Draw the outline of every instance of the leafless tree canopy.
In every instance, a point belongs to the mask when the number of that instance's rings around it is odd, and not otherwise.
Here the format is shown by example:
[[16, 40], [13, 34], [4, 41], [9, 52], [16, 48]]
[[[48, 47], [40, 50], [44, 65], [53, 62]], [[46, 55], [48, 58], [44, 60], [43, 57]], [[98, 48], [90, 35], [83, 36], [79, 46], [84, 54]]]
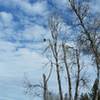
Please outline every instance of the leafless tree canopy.
[[[41, 88], [43, 92], [42, 95], [44, 100], [100, 100], [100, 14], [96, 14], [96, 12], [94, 17], [93, 15], [94, 11], [91, 11], [91, 4], [90, 6], [91, 1], [89, 0], [68, 0], [69, 5], [68, 6], [71, 11], [73, 17], [75, 18], [73, 23], [77, 33], [77, 36], [76, 41], [72, 41], [74, 45], [74, 47], [71, 43], [67, 43], [67, 38], [61, 39], [60, 37], [62, 33], [61, 34], [61, 30], [63, 27], [63, 20], [56, 14], [51, 15], [48, 22], [48, 26], [50, 31], [50, 38], [46, 37], [42, 40], [46, 43], [47, 43], [47, 47], [45, 47], [44, 54], [45, 55], [49, 55], [48, 58], [49, 64], [51, 68], [49, 72], [50, 72], [48, 76], [47, 76], [44, 72], [43, 77], [42, 85], [37, 84], [33, 85], [29, 83], [28, 84], [28, 89], [32, 90], [37, 87]], [[53, 95], [53, 93], [49, 91], [48, 84], [49, 81], [52, 74], [52, 70], [55, 69], [57, 70], [54, 70], [56, 74], [57, 85], [59, 93], [58, 95]], [[97, 81], [96, 82], [93, 88], [96, 88], [92, 91], [92, 87], [89, 86], [90, 83], [88, 82], [91, 80], [88, 76], [88, 75], [91, 76], [93, 75], [87, 72], [87, 71], [89, 67], [96, 69], [96, 79], [93, 79]], [[85, 64], [87, 65], [84, 65], [84, 62], [87, 62], [88, 58], [88, 57], [92, 57], [90, 61], [88, 62], [92, 65]], [[64, 87], [62, 80], [63, 82], [62, 77], [65, 77], [66, 83]], [[67, 87], [65, 93], [66, 91], [65, 97], [63, 92], [64, 88], [65, 87]], [[64, 76], [60, 75], [62, 74], [61, 69], [63, 69]], [[71, 27], [72, 32], [74, 32], [74, 31], [73, 27]], [[87, 93], [84, 93], [85, 89], [87, 90]], [[67, 33], [71, 31], [68, 31], [64, 33]], [[84, 57], [87, 57], [85, 60]], [[69, 36], [68, 36], [69, 38], [71, 37]], [[90, 90], [91, 87], [91, 91]]]

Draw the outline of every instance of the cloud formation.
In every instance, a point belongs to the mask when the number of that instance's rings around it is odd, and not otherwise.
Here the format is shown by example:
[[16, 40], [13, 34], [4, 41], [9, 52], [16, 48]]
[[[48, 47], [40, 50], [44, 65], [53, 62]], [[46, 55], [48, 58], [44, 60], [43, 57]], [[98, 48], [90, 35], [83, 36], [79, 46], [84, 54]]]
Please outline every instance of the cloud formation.
[[[1, 82], [0, 86], [2, 87], [1, 91], [0, 91], [2, 94], [2, 98], [1, 96], [0, 99], [17, 100], [24, 100], [26, 99], [22, 97], [16, 98], [18, 97], [20, 93], [16, 93], [16, 95], [14, 95], [15, 92], [11, 92], [16, 88], [16, 91], [18, 87], [15, 86], [14, 88], [10, 87], [17, 83], [16, 80], [20, 80], [19, 79], [24, 77], [24, 73], [26, 73], [33, 78], [38, 80], [39, 78], [40, 80], [42, 72], [41, 70], [42, 68], [41, 67], [43, 63], [47, 61], [47, 59], [41, 55], [39, 50], [41, 50], [43, 45], [42, 40], [42, 38], [48, 36], [49, 38], [49, 35], [48, 35], [50, 32], [48, 28], [48, 18], [49, 16], [53, 11], [58, 13], [63, 20], [64, 20], [67, 24], [72, 17], [73, 16], [69, 16], [66, 5], [67, 4], [66, 0], [0, 0], [0, 84]], [[97, 2], [93, 3], [93, 8], [94, 10], [99, 12], [99, 9], [100, 1], [98, 0], [95, 1]], [[2, 91], [3, 90], [8, 90], [7, 93], [3, 92], [1, 92]], [[20, 88], [18, 91], [22, 90], [21, 89], [21, 87], [19, 87]], [[10, 89], [12, 90], [10, 92], [9, 88]], [[13, 93], [13, 96], [12, 95], [11, 93]], [[7, 82], [4, 81], [7, 80]], [[13, 79], [15, 80], [10, 80]], [[94, 5], [95, 3], [95, 7]]]

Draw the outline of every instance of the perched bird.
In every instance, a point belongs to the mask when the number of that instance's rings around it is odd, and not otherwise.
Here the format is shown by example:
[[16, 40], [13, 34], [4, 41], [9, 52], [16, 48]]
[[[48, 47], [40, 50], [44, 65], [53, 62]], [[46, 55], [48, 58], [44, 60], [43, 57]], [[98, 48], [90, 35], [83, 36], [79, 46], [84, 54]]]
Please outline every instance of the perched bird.
[[43, 41], [46, 42], [46, 39], [44, 37]]

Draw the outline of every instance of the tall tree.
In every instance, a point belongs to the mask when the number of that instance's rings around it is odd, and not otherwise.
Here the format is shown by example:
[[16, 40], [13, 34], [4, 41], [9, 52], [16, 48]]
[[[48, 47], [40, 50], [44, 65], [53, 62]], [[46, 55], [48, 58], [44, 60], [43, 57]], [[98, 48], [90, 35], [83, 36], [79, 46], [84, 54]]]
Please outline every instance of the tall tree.
[[69, 69], [69, 66], [67, 62], [67, 53], [66, 55], [67, 51], [68, 47], [69, 49], [68, 45], [66, 48], [66, 43], [62, 43], [63, 54], [63, 58], [64, 62], [67, 75], [68, 79], [68, 87], [69, 95], [69, 99], [72, 100], [72, 86], [71, 77]]
[[61, 84], [60, 71], [59, 57], [59, 52], [58, 48], [59, 50], [58, 46], [58, 42], [59, 30], [59, 24], [60, 24], [58, 20], [57, 16], [52, 16], [49, 21], [49, 26], [51, 33], [51, 38], [53, 39], [49, 40], [49, 44], [53, 57], [54, 61], [55, 59], [55, 63], [56, 69], [57, 79], [59, 90], [60, 100], [63, 100], [62, 85]]
[[75, 52], [76, 50], [76, 59], [77, 69], [77, 73], [76, 84], [75, 93], [74, 100], [77, 100], [78, 99], [79, 91], [80, 78], [80, 74], [81, 68], [80, 63], [80, 59], [79, 55], [80, 57], [79, 52], [76, 48]]
[[97, 70], [97, 87], [96, 96], [95, 100], [98, 100], [98, 90], [99, 86], [100, 74], [100, 47], [99, 49], [100, 43], [100, 38], [99, 40], [100, 36], [100, 30], [99, 32], [100, 28], [100, 19], [97, 20], [97, 19], [90, 17], [89, 13], [90, 14], [89, 12], [88, 14], [88, 10], [89, 6], [87, 1], [86, 3], [87, 0], [81, 0], [81, 2], [77, 0], [69, 0], [70, 5], [74, 13], [77, 18], [79, 27], [81, 26], [81, 32], [83, 33], [81, 37], [83, 36], [85, 38], [80, 38], [81, 41], [83, 39], [84, 42], [81, 43], [85, 44], [84, 43], [88, 46], [87, 49], [91, 52], [95, 59], [96, 68]]

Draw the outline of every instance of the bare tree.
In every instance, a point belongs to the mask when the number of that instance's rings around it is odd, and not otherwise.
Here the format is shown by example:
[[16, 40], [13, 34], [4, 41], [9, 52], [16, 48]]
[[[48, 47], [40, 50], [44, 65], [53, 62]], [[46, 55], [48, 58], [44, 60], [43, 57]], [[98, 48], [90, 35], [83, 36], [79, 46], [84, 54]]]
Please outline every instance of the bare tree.
[[53, 69], [52, 64], [52, 62], [49, 63], [51, 63], [51, 67], [49, 72], [47, 76], [44, 74], [43, 75], [43, 82], [41, 83], [42, 82], [35, 84], [31, 82], [31, 81], [26, 78], [28, 77], [25, 78], [24, 85], [26, 90], [25, 91], [26, 94], [30, 94], [34, 96], [43, 97], [43, 100], [48, 100], [49, 93], [48, 86], [48, 82], [52, 73], [52, 67]]
[[50, 61], [51, 65], [50, 71], [47, 77], [45, 76], [47, 75], [43, 74], [43, 100], [48, 100], [49, 91], [48, 88], [48, 82], [52, 73], [52, 67], [53, 69], [52, 65], [52, 61], [51, 63]]
[[80, 57], [79, 52], [76, 48], [75, 53], [76, 51], [76, 57], [77, 69], [77, 75], [76, 84], [75, 93], [74, 100], [78, 100], [79, 91], [80, 79], [81, 66], [80, 65], [80, 59], [79, 55]]
[[71, 77], [69, 69], [69, 66], [67, 62], [67, 57], [66, 56], [67, 50], [65, 50], [69, 48], [67, 45], [67, 48], [65, 43], [62, 43], [63, 54], [63, 58], [65, 66], [68, 79], [68, 86], [69, 90], [68, 88], [69, 94], [69, 99], [72, 100], [72, 86]]
[[58, 42], [59, 28], [59, 24], [60, 24], [58, 20], [57, 16], [52, 16], [49, 21], [49, 25], [51, 33], [51, 38], [53, 39], [49, 40], [49, 43], [50, 47], [53, 57], [53, 58], [55, 61], [56, 71], [57, 75], [57, 79], [59, 90], [59, 92], [60, 100], [63, 100], [63, 96], [61, 82], [60, 74], [60, 70], [59, 57], [59, 52], [58, 48], [59, 50], [58, 46]]
[[47, 87], [47, 83], [45, 74], [43, 74], [43, 100], [48, 100], [47, 97], [47, 91], [48, 91]]
[[[99, 49], [100, 44], [97, 43], [100, 43], [100, 38], [98, 41], [98, 37], [99, 38], [97, 34], [100, 34], [99, 31], [100, 33], [99, 28], [100, 30], [100, 18], [98, 21], [94, 19], [90, 20], [89, 14], [88, 11], [89, 6], [87, 2], [86, 4], [86, 0], [84, 0], [80, 2], [76, 0], [69, 0], [70, 5], [72, 9], [76, 16], [80, 26], [79, 27], [81, 26], [82, 30], [80, 31], [82, 31], [88, 46], [89, 46], [89, 49], [93, 55], [95, 59], [96, 66], [97, 72], [97, 77], [98, 83], [97, 87], [98, 86], [96, 94], [96, 96], [95, 100], [98, 100], [98, 90], [99, 86], [100, 72], [100, 49], [99, 51], [100, 47]], [[94, 20], [94, 24], [93, 22]]]

